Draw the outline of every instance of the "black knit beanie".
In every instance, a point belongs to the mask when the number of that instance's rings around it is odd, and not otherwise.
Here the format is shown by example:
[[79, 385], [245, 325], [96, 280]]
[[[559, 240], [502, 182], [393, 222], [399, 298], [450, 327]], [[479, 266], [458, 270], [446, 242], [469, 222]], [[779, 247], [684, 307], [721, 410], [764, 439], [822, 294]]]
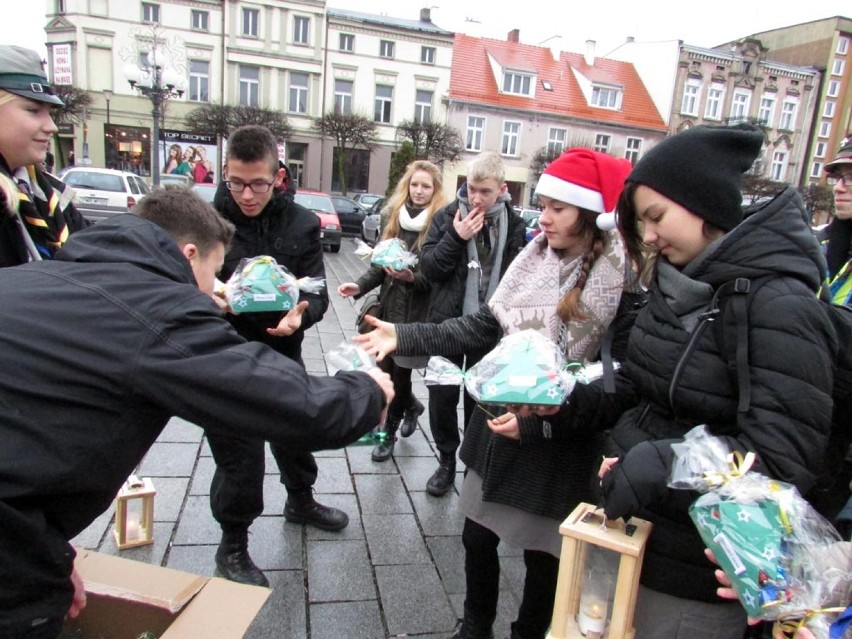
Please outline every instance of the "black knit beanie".
[[645, 185], [710, 223], [726, 231], [735, 227], [743, 218], [741, 189], [742, 173], [750, 169], [764, 142], [764, 133], [757, 127], [746, 123], [728, 127], [698, 126], [665, 139], [648, 152], [637, 164], [626, 180]]

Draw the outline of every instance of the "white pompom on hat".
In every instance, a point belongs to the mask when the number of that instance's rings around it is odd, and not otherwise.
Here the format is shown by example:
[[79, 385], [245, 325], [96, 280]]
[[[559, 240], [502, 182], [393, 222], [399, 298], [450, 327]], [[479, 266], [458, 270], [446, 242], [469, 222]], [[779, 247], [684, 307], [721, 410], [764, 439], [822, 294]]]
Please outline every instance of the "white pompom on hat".
[[596, 225], [603, 230], [610, 230], [615, 227], [615, 208], [626, 178], [633, 168], [628, 160], [593, 151], [585, 148], [572, 148], [567, 150], [546, 167], [536, 187], [536, 195], [541, 195], [597, 213]]

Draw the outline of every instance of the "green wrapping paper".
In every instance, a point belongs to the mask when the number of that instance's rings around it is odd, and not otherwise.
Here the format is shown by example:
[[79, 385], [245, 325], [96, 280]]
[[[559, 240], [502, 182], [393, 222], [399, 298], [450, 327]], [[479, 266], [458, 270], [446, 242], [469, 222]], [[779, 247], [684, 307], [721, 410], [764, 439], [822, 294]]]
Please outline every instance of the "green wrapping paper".
[[234, 314], [273, 311], [282, 312], [292, 310], [298, 302], [299, 290], [296, 279], [283, 267], [277, 264], [276, 259], [266, 256], [243, 260], [228, 282], [228, 301]]

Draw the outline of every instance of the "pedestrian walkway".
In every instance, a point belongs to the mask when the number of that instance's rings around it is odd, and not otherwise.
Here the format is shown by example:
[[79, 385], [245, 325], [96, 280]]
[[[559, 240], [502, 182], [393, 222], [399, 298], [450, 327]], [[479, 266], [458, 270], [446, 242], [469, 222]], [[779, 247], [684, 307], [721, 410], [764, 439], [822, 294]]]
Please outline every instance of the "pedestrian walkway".
[[[383, 463], [372, 462], [369, 445], [316, 453], [320, 473], [314, 490], [319, 501], [342, 509], [350, 515], [349, 527], [336, 533], [284, 522], [283, 511], [286, 493], [279, 481], [275, 461], [267, 447], [264, 514], [250, 528], [250, 555], [269, 578], [273, 592], [246, 635], [250, 639], [382, 639], [390, 637], [447, 638], [461, 613], [464, 599], [464, 553], [461, 540], [463, 519], [456, 507], [462, 480], [460, 467], [455, 490], [439, 499], [425, 493], [426, 482], [437, 466], [437, 455], [428, 429], [428, 411], [421, 417], [420, 427], [411, 437], [398, 441], [393, 459]], [[214, 555], [221, 533], [209, 509], [209, 489], [215, 465], [201, 430], [190, 423], [174, 417], [139, 466], [138, 475], [151, 477], [156, 487], [154, 545], [121, 551], [122, 557], [210, 576], [215, 572]], [[335, 294], [339, 282], [355, 280], [367, 267], [354, 253], [355, 240], [344, 238], [340, 253], [324, 253], [331, 304], [322, 322], [307, 332], [302, 352], [309, 373], [326, 374], [324, 355], [355, 333], [356, 306]], [[501, 594], [494, 637], [509, 637], [509, 622], [514, 619], [523, 585], [524, 565], [521, 551], [501, 546]], [[107, 511], [73, 541], [74, 545], [118, 555], [111, 529], [113, 512]], [[428, 394], [420, 376], [414, 373], [414, 393], [425, 405]]]

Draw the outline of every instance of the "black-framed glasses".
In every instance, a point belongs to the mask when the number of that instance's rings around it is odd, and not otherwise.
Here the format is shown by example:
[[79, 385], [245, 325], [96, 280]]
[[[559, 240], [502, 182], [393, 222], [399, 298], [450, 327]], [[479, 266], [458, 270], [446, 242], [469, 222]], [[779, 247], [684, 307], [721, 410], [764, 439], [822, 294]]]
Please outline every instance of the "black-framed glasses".
[[844, 185], [848, 187], [852, 188], [852, 171], [847, 171], [843, 172], [837, 171], [827, 176], [827, 183], [832, 186], [836, 185], [838, 182], [843, 181]]
[[256, 181], [248, 183], [237, 180], [226, 180], [224, 183], [227, 189], [233, 192], [242, 193], [248, 186], [253, 193], [261, 194], [268, 192], [273, 185], [274, 181], [269, 182], [263, 181]]

